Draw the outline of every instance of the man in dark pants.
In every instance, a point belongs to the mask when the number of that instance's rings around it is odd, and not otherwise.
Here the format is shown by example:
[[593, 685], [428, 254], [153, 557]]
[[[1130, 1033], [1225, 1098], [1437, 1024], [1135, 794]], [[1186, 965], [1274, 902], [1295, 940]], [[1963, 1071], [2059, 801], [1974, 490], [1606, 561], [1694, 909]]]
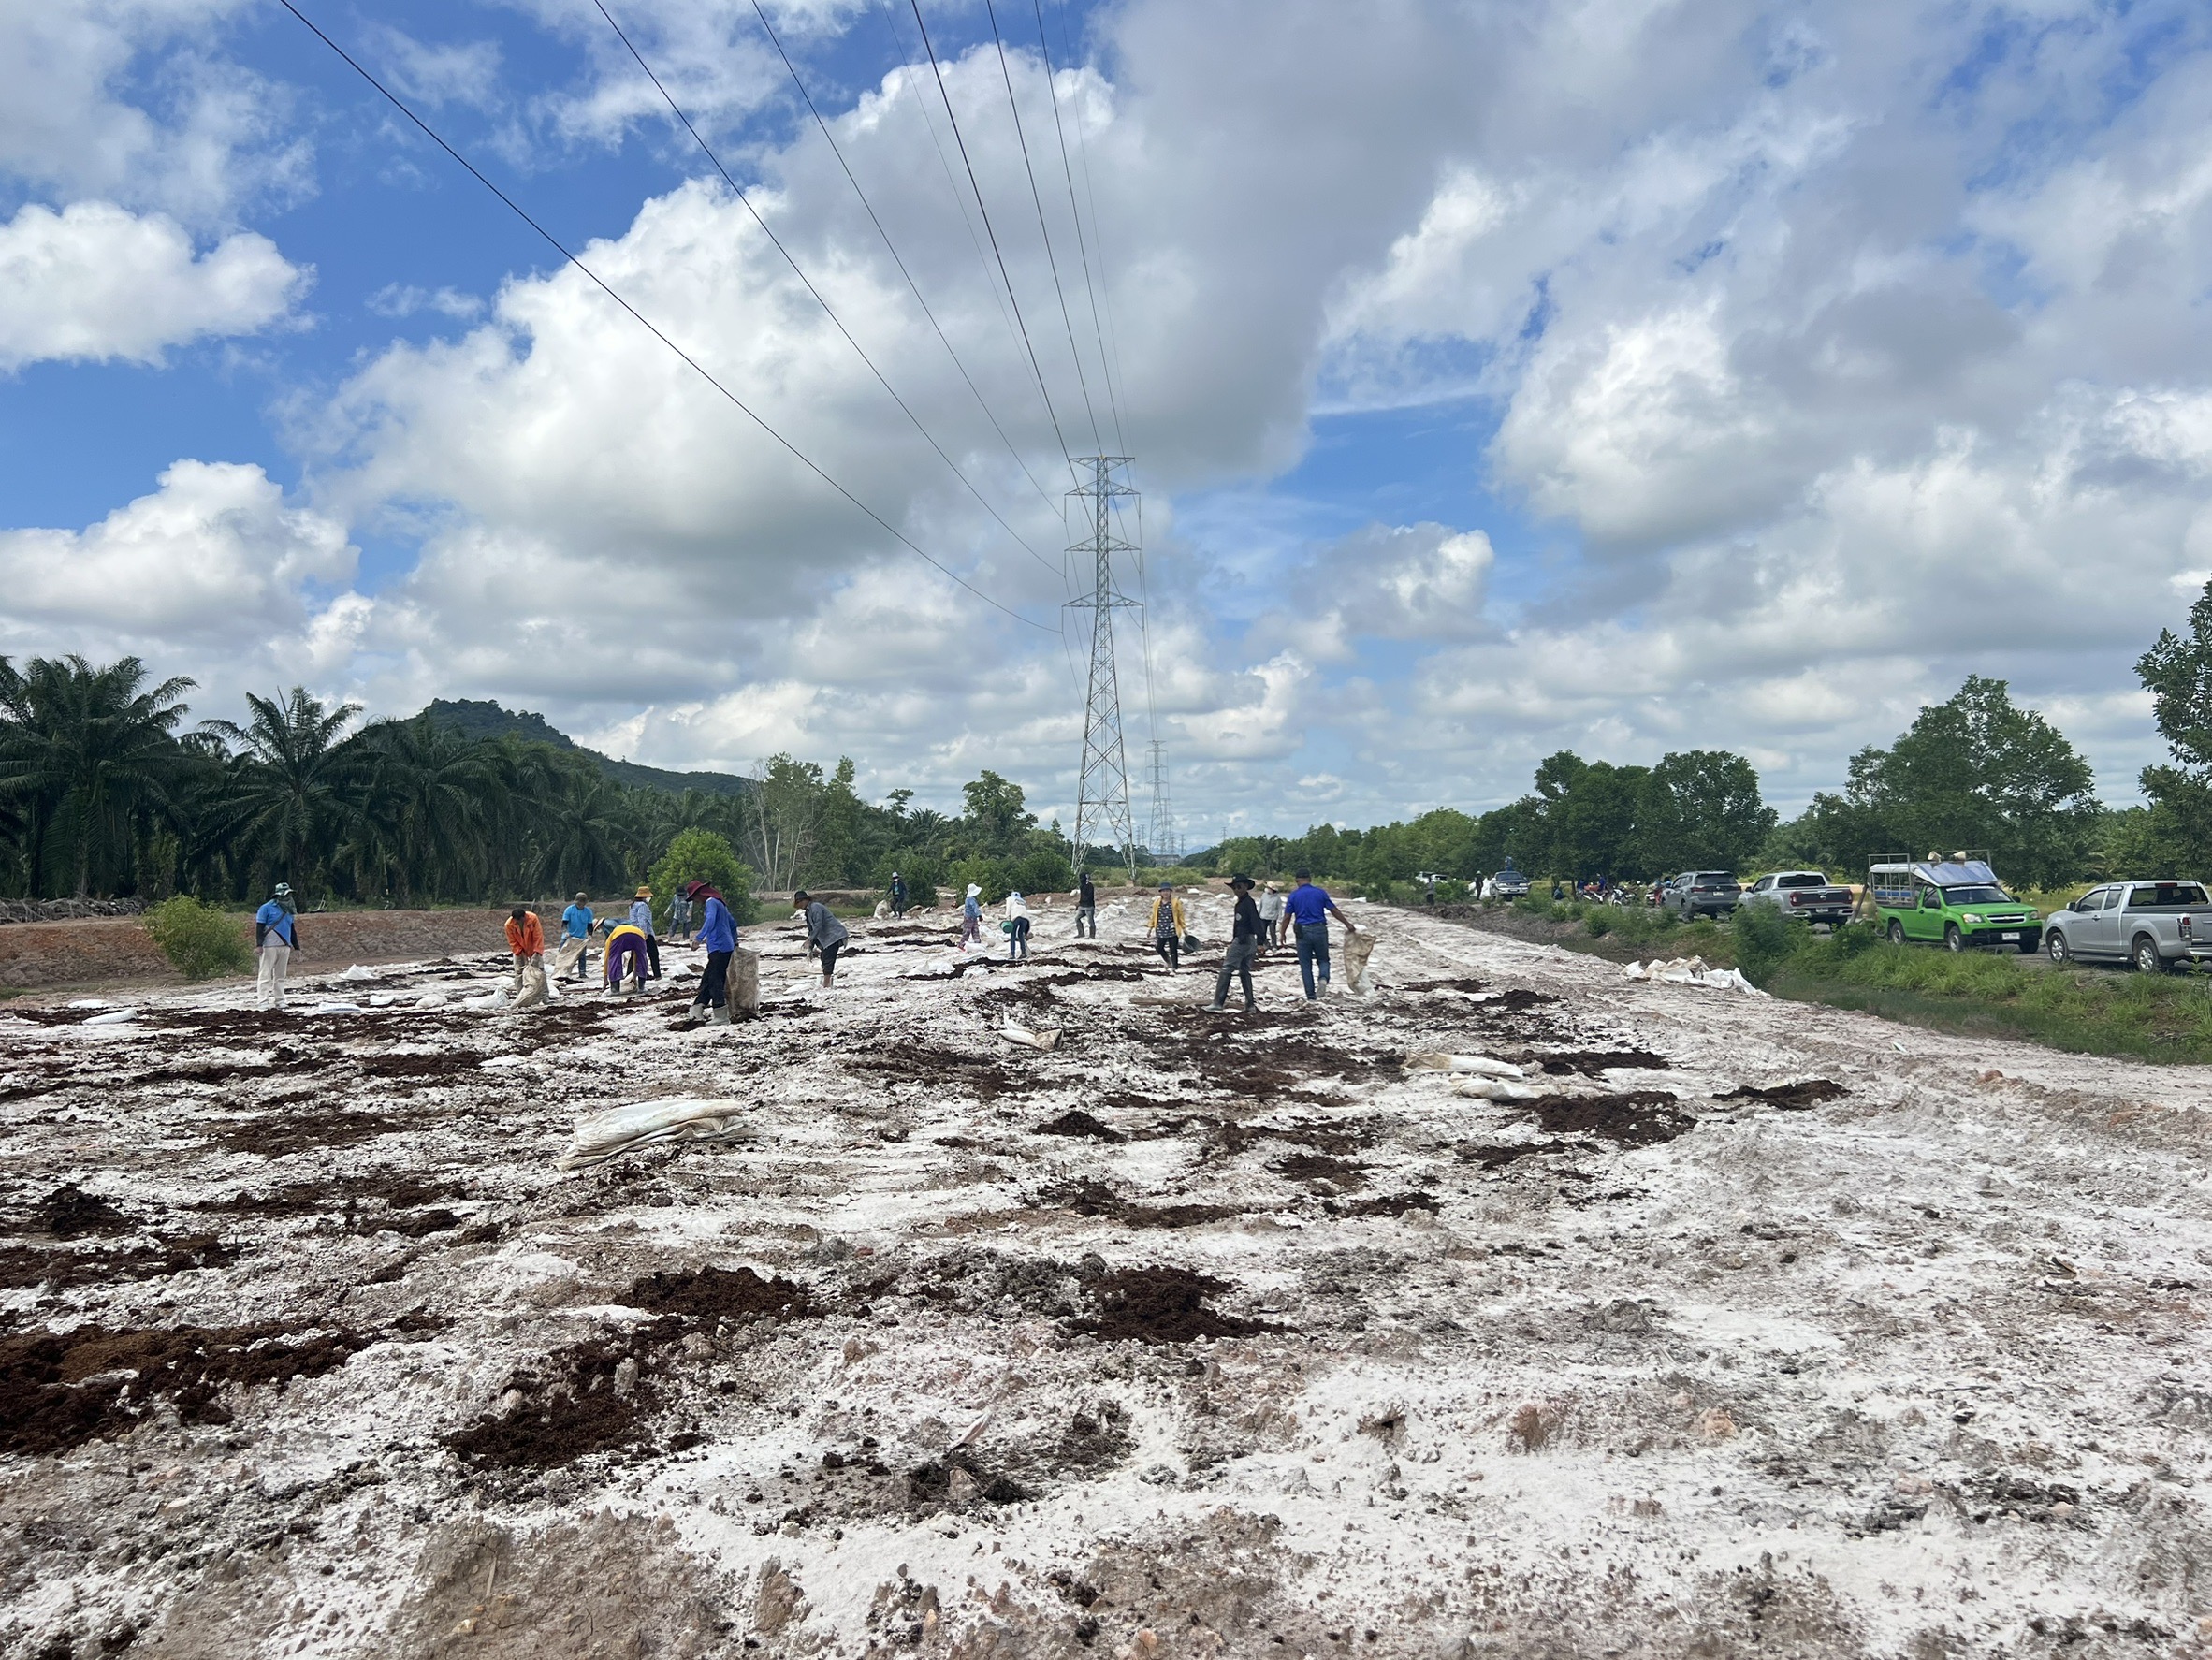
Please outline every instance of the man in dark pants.
[[1312, 883], [1309, 871], [1295, 872], [1296, 886], [1286, 900], [1286, 914], [1293, 928], [1293, 938], [1306, 1000], [1318, 1000], [1315, 968], [1317, 963], [1319, 985], [1326, 986], [1330, 980], [1330, 960], [1328, 917], [1333, 914], [1348, 932], [1358, 931], [1334, 905], [1327, 891]]
[[908, 889], [901, 874], [895, 870], [892, 876], [889, 886], [889, 899], [893, 918], [903, 918], [908, 906]]
[[1076, 938], [1097, 938], [1095, 891], [1089, 874], [1085, 871], [1080, 874], [1077, 893], [1076, 924]]
[[1257, 1010], [1252, 968], [1258, 954], [1264, 925], [1252, 896], [1253, 880], [1241, 874], [1231, 878], [1230, 886], [1237, 893], [1232, 937], [1227, 948], [1217, 978], [1213, 1010], [1223, 1011], [1232, 974], [1241, 976], [1245, 1012]]
[[1181, 944], [1186, 926], [1182, 902], [1173, 893], [1171, 882], [1160, 885], [1149, 924], [1149, 932], [1153, 939], [1156, 952], [1167, 961], [1171, 971], [1178, 970]]

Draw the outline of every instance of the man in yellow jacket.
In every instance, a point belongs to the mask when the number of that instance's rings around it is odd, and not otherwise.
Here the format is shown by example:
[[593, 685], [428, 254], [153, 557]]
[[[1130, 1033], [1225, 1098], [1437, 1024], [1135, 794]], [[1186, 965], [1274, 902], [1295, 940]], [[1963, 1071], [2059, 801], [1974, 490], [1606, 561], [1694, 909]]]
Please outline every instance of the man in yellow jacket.
[[1186, 931], [1185, 910], [1171, 883], [1162, 882], [1148, 924], [1156, 951], [1166, 959], [1171, 971], [1179, 968], [1181, 942]]

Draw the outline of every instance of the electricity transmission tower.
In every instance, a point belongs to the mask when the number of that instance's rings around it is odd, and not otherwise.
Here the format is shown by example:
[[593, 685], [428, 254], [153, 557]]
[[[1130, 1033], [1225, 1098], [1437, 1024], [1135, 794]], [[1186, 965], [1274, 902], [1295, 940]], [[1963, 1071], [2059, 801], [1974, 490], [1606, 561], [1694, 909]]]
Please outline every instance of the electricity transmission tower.
[[1120, 849], [1129, 882], [1136, 883], [1136, 854], [1119, 700], [1112, 613], [1137, 604], [1114, 586], [1111, 556], [1135, 553], [1133, 546], [1113, 534], [1112, 510], [1116, 498], [1135, 498], [1136, 490], [1114, 476], [1132, 458], [1110, 456], [1070, 458], [1076, 467], [1089, 470], [1089, 481], [1068, 492], [1082, 513], [1086, 533], [1068, 550], [1093, 556], [1093, 590], [1087, 598], [1067, 602], [1069, 608], [1092, 612], [1089, 678], [1073, 836], [1077, 866], [1082, 868], [1090, 841], [1110, 842]]
[[1181, 847], [1171, 806], [1163, 741], [1154, 737], [1150, 744], [1151, 763], [1152, 810], [1148, 847], [1156, 860], [1173, 864], [1180, 863]]

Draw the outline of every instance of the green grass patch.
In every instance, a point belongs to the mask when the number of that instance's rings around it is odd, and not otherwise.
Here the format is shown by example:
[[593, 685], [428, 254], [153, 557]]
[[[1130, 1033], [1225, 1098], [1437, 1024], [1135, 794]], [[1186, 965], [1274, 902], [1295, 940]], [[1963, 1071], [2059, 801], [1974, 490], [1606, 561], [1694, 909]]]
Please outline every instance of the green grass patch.
[[2132, 1056], [2161, 1063], [2212, 1063], [2212, 979], [2201, 974], [2155, 976], [2088, 969], [2041, 968], [2009, 955], [1889, 944], [1860, 924], [1827, 939], [1810, 939], [1766, 970], [1765, 986], [1775, 995], [1865, 1011], [1936, 1029], [2016, 1037], [2066, 1052]]

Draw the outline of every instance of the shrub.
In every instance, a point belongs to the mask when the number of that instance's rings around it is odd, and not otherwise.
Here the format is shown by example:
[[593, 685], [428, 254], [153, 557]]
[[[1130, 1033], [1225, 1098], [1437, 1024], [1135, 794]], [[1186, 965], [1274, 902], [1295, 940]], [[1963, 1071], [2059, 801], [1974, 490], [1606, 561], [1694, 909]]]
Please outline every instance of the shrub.
[[1612, 921], [1604, 909], [1594, 907], [1590, 909], [1585, 918], [1585, 927], [1593, 938], [1603, 938], [1611, 931], [1613, 925]]
[[1052, 849], [1043, 849], [1030, 852], [1016, 862], [1010, 874], [1013, 882], [1025, 896], [1071, 891], [1076, 883], [1071, 865], [1064, 852]]
[[1549, 917], [1553, 905], [1547, 897], [1533, 891], [1511, 901], [1512, 910], [1535, 917]]
[[671, 900], [680, 887], [693, 881], [704, 881], [720, 891], [735, 921], [742, 925], [757, 922], [760, 913], [752, 890], [755, 874], [736, 857], [722, 836], [702, 828], [690, 828], [677, 833], [661, 859], [649, 870], [648, 881], [653, 891], [656, 926], [665, 928]]
[[1012, 873], [1006, 861], [982, 857], [971, 857], [954, 862], [951, 867], [949, 883], [954, 906], [964, 898], [968, 886], [972, 884], [981, 887], [980, 902], [987, 905], [999, 903], [1015, 885]]
[[1629, 942], [1640, 945], [1660, 938], [1678, 925], [1677, 920], [1671, 913], [1643, 906], [1627, 906], [1620, 909], [1613, 917], [1613, 930], [1620, 938]]
[[1766, 985], [1784, 962], [1813, 942], [1809, 925], [1791, 919], [1770, 904], [1743, 905], [1734, 913], [1733, 927], [1736, 965], [1754, 985]]
[[198, 981], [224, 973], [242, 973], [252, 968], [255, 956], [238, 920], [190, 896], [177, 895], [144, 912], [143, 925], [173, 966], [189, 980]]

